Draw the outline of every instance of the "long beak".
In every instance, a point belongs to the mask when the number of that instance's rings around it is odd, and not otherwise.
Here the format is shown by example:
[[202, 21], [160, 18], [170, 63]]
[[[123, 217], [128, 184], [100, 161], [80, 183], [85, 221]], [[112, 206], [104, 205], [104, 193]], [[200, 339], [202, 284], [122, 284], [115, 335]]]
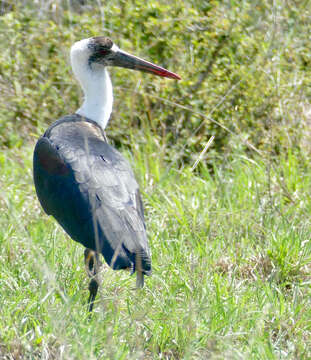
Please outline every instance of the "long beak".
[[150, 73], [158, 76], [170, 78], [180, 80], [181, 78], [180, 76], [163, 68], [152, 63], [130, 54], [119, 49], [115, 53], [110, 65], [115, 66], [137, 70], [144, 72]]

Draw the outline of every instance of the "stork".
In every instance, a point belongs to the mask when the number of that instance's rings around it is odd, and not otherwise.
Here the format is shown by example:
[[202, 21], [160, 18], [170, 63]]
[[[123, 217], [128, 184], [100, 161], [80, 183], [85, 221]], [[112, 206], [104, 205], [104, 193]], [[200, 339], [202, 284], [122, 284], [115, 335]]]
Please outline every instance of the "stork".
[[178, 75], [156, 65], [120, 50], [109, 38], [99, 36], [75, 42], [70, 51], [72, 69], [84, 92], [84, 101], [81, 107], [73, 114], [65, 116], [53, 123], [39, 139], [35, 147], [33, 161], [34, 181], [37, 195], [42, 207], [47, 214], [53, 216], [71, 238], [85, 246], [84, 259], [87, 273], [90, 278], [89, 289], [88, 310], [92, 311], [99, 284], [97, 275], [101, 264], [98, 254], [102, 254], [106, 262], [114, 270], [129, 269], [132, 273], [136, 272], [136, 288], [142, 288], [144, 284], [144, 275], [151, 275], [151, 256], [146, 231], [143, 206], [139, 188], [129, 163], [117, 150], [108, 144], [104, 132], [112, 112], [113, 94], [111, 81], [106, 66], [116, 66], [141, 71], [168, 78], [181, 79]]

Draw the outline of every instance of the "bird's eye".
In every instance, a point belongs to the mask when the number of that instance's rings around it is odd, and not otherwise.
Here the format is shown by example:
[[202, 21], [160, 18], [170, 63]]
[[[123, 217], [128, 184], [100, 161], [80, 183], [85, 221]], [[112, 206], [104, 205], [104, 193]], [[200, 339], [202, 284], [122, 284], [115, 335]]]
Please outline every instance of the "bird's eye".
[[101, 56], [105, 56], [109, 54], [110, 53], [111, 53], [110, 47], [109, 49], [105, 47], [101, 47], [98, 51], [98, 52]]
[[95, 63], [99, 63], [105, 65], [109, 59], [111, 55], [111, 50], [106, 48], [101, 47], [92, 52], [94, 53], [89, 57], [89, 64]]

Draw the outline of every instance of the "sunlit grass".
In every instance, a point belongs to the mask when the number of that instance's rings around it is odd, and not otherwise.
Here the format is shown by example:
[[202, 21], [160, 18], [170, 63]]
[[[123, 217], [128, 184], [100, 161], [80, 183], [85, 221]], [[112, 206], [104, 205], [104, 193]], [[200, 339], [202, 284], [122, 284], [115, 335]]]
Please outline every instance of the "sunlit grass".
[[[0, 110], [0, 359], [297, 359], [311, 359], [310, 243], [311, 185], [310, 148], [310, 53], [309, 49], [310, 15], [308, 1], [228, 1], [152, 2], [112, 0], [107, 7], [104, 1], [1, 1], [1, 50], [0, 88], [3, 99]], [[111, 36], [123, 49], [160, 64], [182, 75], [182, 81], [176, 82], [122, 69], [110, 69], [114, 86], [114, 108], [107, 132], [112, 142], [130, 160], [141, 187], [152, 254], [153, 272], [142, 291], [134, 291], [135, 279], [126, 272], [115, 272], [106, 266], [102, 269], [100, 291], [92, 317], [87, 312], [88, 282], [83, 263], [83, 247], [70, 239], [53, 219], [44, 214], [36, 198], [32, 177], [32, 154], [35, 137], [57, 118], [73, 111], [80, 105], [82, 95], [69, 69], [68, 50], [73, 41], [95, 35]], [[192, 167], [211, 135], [216, 137], [194, 171]]]
[[282, 161], [267, 175], [267, 161], [260, 158], [252, 160], [237, 152], [221, 163], [215, 162], [213, 171], [200, 164], [200, 177], [185, 167], [181, 172], [172, 167], [169, 171], [161, 165], [161, 155], [155, 157], [154, 148], [151, 143], [148, 152], [138, 148], [133, 155], [137, 176], [142, 185], [148, 231], [152, 250], [153, 276], [147, 279], [144, 290], [134, 291], [135, 279], [126, 272], [114, 272], [105, 266], [101, 275], [102, 285], [93, 315], [89, 317], [87, 311], [88, 286], [83, 264], [83, 248], [67, 237], [53, 219], [46, 216], [40, 208], [35, 195], [31, 171], [31, 145], [19, 152], [7, 151], [1, 155], [1, 184], [0, 201], [2, 210], [0, 236], [1, 284], [0, 288], [1, 310], [0, 320], [1, 348], [3, 354], [19, 354], [24, 358], [34, 359], [39, 358], [93, 359], [102, 358], [124, 359], [173, 358], [177, 359], [210, 358], [308, 358], [310, 354], [310, 318], [311, 314], [309, 273], [311, 257], [309, 208], [308, 185], [311, 181], [306, 168], [303, 174], [296, 158], [292, 155], [291, 179], [283, 180], [295, 188], [294, 202], [289, 200], [279, 181], [281, 175], [288, 170], [288, 163]]

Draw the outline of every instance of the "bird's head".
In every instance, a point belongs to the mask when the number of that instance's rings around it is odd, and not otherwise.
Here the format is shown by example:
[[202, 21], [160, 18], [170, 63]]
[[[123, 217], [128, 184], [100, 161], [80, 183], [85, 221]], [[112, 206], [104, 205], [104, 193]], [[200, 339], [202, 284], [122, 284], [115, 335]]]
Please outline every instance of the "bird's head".
[[76, 42], [71, 48], [71, 62], [74, 73], [79, 77], [80, 72], [86, 70], [92, 70], [96, 72], [102, 68], [108, 66], [116, 66], [150, 73], [158, 76], [176, 79], [180, 79], [180, 76], [161, 67], [139, 58], [124, 51], [120, 50], [118, 46], [113, 43], [109, 38], [100, 36], [86, 39]]

